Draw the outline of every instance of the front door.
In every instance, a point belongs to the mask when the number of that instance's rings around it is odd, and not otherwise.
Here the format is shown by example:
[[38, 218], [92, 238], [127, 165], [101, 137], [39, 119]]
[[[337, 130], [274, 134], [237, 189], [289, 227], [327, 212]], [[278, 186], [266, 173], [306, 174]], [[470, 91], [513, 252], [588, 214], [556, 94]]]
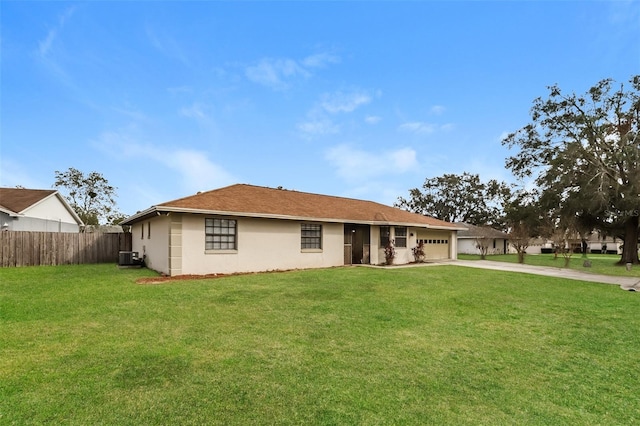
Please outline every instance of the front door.
[[345, 259], [344, 257], [345, 264], [368, 264], [370, 261], [370, 229], [369, 225], [345, 224], [344, 229]]

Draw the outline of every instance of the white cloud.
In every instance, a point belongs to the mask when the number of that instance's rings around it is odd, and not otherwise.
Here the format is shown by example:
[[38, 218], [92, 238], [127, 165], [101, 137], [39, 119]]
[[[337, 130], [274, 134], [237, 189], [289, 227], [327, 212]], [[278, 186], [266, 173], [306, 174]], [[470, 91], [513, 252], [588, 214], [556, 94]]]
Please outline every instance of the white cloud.
[[[304, 122], [297, 125], [298, 130], [302, 132], [304, 136], [310, 136], [326, 134], [334, 134], [340, 132], [340, 127], [332, 121], [332, 117], [340, 113], [351, 113], [361, 106], [371, 102], [372, 96], [363, 91], [356, 91], [348, 92], [339, 91], [332, 93], [326, 93], [321, 96], [320, 100], [307, 114], [308, 119]], [[380, 120], [376, 117], [367, 117], [366, 122], [372, 124]]]
[[439, 105], [435, 105], [430, 108], [430, 112], [435, 115], [441, 115], [447, 109], [443, 106]]
[[330, 64], [340, 63], [340, 58], [334, 55], [326, 53], [320, 53], [318, 54], [311, 55], [305, 58], [301, 61], [302, 65], [309, 68], [322, 68]]
[[416, 154], [415, 150], [408, 148], [404, 148], [389, 153], [389, 157], [392, 165], [394, 169], [400, 173], [403, 173], [414, 168], [417, 165]]
[[59, 29], [55, 28], [49, 31], [45, 39], [41, 40], [38, 44], [38, 52], [42, 57], [47, 56], [50, 51], [55, 39], [56, 39], [58, 30]]
[[124, 115], [127, 117], [136, 121], [145, 121], [149, 118], [141, 111], [132, 106], [125, 102], [125, 105], [117, 107], [113, 107], [112, 110], [119, 113]]
[[411, 148], [403, 148], [391, 151], [386, 151], [375, 153], [360, 150], [344, 144], [330, 148], [326, 153], [325, 158], [336, 169], [338, 176], [349, 181], [362, 181], [381, 176], [388, 175], [396, 175], [408, 172], [417, 168], [418, 164], [415, 151]]
[[298, 76], [307, 77], [311, 74], [307, 70], [298, 64], [295, 60], [289, 59], [278, 59], [264, 58], [256, 65], [247, 67], [245, 71], [246, 77], [252, 82], [266, 86], [276, 90], [282, 90], [288, 88], [290, 84], [290, 80]]
[[262, 58], [256, 64], [245, 67], [245, 75], [250, 81], [270, 88], [274, 90], [285, 90], [289, 88], [296, 78], [308, 78], [312, 76], [312, 69], [324, 68], [330, 64], [339, 63], [340, 57], [327, 53], [318, 53], [299, 60], [288, 58]]
[[398, 128], [399, 131], [414, 133], [420, 135], [426, 135], [431, 134], [437, 131], [444, 131], [442, 132], [451, 131], [455, 127], [453, 123], [438, 124], [416, 121], [418, 122], [409, 122], [401, 124]]
[[320, 105], [324, 110], [332, 114], [352, 112], [360, 106], [365, 105], [371, 102], [372, 98], [367, 92], [353, 92], [347, 93], [340, 91], [333, 93], [329, 93], [322, 95]]
[[120, 131], [106, 132], [102, 133], [94, 143], [97, 148], [116, 158], [134, 159], [138, 161], [151, 160], [157, 164], [178, 173], [179, 179], [185, 191], [190, 192], [223, 186], [236, 182], [236, 178], [221, 166], [211, 161], [206, 153], [201, 151], [181, 148], [177, 149], [140, 142], [137, 136], [137, 130], [135, 126], [130, 126]]
[[172, 95], [188, 94], [193, 93], [193, 89], [192, 87], [187, 85], [185, 85], [181, 86], [171, 87], [167, 88], [168, 93]]
[[199, 120], [204, 120], [208, 119], [208, 116], [204, 110], [205, 107], [201, 104], [196, 102], [192, 104], [192, 105], [188, 107], [184, 107], [180, 109], [180, 115], [190, 118], [193, 118]]
[[200, 190], [214, 188], [228, 185], [237, 181], [234, 177], [222, 167], [209, 160], [207, 154], [199, 151], [179, 149], [174, 151], [168, 155], [163, 155], [159, 161], [163, 162], [166, 166], [179, 172], [182, 177], [183, 184], [189, 192], [196, 192]]
[[177, 60], [185, 65], [189, 65], [189, 60], [182, 46], [172, 37], [164, 33], [160, 34], [148, 25], [145, 27], [147, 36], [153, 47], [161, 53], [170, 58]]
[[49, 55], [60, 33], [64, 27], [75, 11], [77, 9], [74, 7], [70, 7], [65, 10], [59, 17], [56, 26], [49, 30], [46, 37], [38, 42], [38, 51], [39, 55], [43, 58]]
[[376, 124], [382, 120], [382, 118], [378, 116], [366, 116], [364, 120], [365, 120], [366, 123], [371, 124]]
[[315, 135], [334, 134], [339, 133], [339, 127], [329, 119], [321, 119], [313, 120], [312, 120], [301, 123], [297, 125], [298, 130], [309, 136]]
[[43, 189], [49, 187], [51, 183], [45, 185], [33, 178], [33, 173], [28, 170], [24, 165], [5, 156], [0, 159], [0, 187], [15, 187], [19, 185], [31, 189]]
[[431, 134], [436, 130], [437, 126], [434, 124], [423, 122], [408, 122], [400, 125], [399, 128], [400, 131], [410, 132], [418, 134]]

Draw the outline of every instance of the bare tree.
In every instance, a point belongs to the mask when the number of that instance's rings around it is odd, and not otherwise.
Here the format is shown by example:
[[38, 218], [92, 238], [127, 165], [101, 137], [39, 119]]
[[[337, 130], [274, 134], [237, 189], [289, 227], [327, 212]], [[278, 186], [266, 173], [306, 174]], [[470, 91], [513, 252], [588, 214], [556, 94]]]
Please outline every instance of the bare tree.
[[494, 231], [491, 227], [479, 227], [475, 230], [478, 233], [475, 239], [476, 248], [477, 248], [480, 254], [482, 260], [485, 260], [487, 255], [489, 252], [489, 248], [490, 244], [493, 239], [491, 236]]
[[518, 255], [518, 263], [524, 263], [526, 251], [530, 244], [531, 238], [531, 230], [527, 223], [523, 222], [517, 222], [517, 223], [512, 224], [509, 234], [509, 241], [516, 251]]

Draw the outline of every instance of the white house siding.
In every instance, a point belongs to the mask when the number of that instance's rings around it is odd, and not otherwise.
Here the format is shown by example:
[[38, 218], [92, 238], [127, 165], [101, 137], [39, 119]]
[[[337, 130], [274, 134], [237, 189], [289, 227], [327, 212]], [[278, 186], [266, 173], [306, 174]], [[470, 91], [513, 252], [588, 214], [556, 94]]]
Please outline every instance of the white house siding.
[[199, 275], [217, 273], [256, 272], [274, 270], [317, 268], [343, 265], [344, 232], [342, 223], [322, 223], [322, 250], [301, 250], [301, 223], [318, 223], [285, 220], [237, 217], [231, 218], [237, 220], [237, 250], [227, 251], [205, 250], [205, 218], [217, 216], [193, 215], [184, 215], [182, 222], [182, 248], [181, 273]]
[[[149, 268], [162, 273], [169, 274], [169, 237], [170, 217], [164, 216], [158, 216], [140, 222], [133, 225], [131, 230], [132, 236], [132, 251], [137, 251], [140, 256], [145, 256], [145, 264]], [[151, 229], [151, 232], [149, 236], [149, 224]]]
[[22, 213], [31, 217], [56, 221], [60, 220], [67, 223], [76, 223], [75, 219], [69, 211], [55, 195], [43, 200], [24, 210]]
[[0, 221], [2, 225], [7, 225], [7, 230], [14, 231], [47, 232], [57, 232], [76, 233], [80, 231], [78, 223], [68, 223], [57, 220], [50, 220], [28, 217], [11, 217], [4, 213], [0, 213]]
[[51, 232], [79, 232], [79, 226], [75, 219], [58, 198], [54, 195], [26, 209], [17, 217], [12, 217], [4, 213], [0, 213], [0, 220], [2, 225], [6, 224], [8, 229], [14, 231]]
[[[458, 253], [465, 254], [474, 254], [478, 255], [481, 253], [477, 247], [477, 243], [475, 238], [458, 238]], [[504, 254], [505, 240], [501, 238], [497, 238], [489, 240], [488, 254]]]

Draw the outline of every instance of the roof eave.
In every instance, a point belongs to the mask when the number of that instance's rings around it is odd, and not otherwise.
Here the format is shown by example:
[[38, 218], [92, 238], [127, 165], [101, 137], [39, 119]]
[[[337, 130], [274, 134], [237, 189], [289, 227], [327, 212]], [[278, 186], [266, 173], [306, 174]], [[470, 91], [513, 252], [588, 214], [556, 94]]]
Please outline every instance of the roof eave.
[[18, 213], [4, 207], [0, 206], [0, 212], [4, 213], [11, 217], [18, 217], [23, 216]]
[[385, 226], [401, 225], [411, 227], [419, 227], [431, 229], [453, 231], [462, 230], [466, 229], [460, 227], [436, 225], [411, 222], [376, 221], [344, 219], [287, 215], [263, 213], [226, 211], [202, 209], [174, 207], [157, 205], [130, 216], [120, 223], [120, 225], [131, 225], [137, 222], [165, 213], [181, 213], [228, 216], [239, 217], [246, 217], [272, 219], [287, 220], [310, 221], [332, 223], [348, 223]]

